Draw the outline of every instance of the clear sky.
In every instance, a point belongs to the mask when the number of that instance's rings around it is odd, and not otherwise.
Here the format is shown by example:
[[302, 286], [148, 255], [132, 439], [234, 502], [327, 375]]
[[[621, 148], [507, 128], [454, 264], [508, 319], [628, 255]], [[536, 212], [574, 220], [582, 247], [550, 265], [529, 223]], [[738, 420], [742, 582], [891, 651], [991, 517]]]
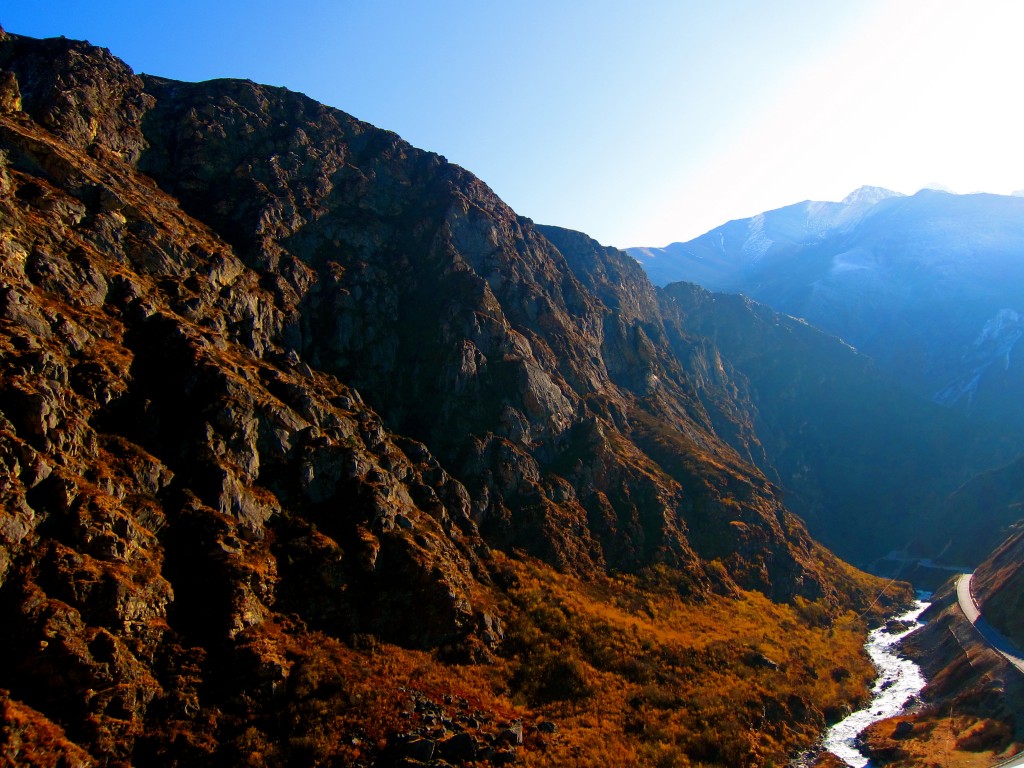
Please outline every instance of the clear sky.
[[517, 211], [539, 222], [577, 229], [614, 246], [658, 246], [696, 236], [727, 221], [806, 199], [837, 200], [866, 183], [910, 193], [935, 182], [957, 191], [1010, 192], [1024, 187], [1024, 46], [1024, 2], [1017, 0], [589, 0], [245, 0], [150, 2], [115, 0], [3, 0], [0, 22], [9, 32], [39, 37], [65, 35], [109, 48], [137, 71], [188, 80], [238, 76], [300, 91], [435, 151], [479, 176]]

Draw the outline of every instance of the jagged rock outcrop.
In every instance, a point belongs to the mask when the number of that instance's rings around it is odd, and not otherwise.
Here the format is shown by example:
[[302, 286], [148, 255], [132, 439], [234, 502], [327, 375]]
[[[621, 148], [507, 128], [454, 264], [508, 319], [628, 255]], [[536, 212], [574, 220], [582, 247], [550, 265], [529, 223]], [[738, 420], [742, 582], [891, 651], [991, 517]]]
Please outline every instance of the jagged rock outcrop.
[[[714, 433], [730, 417], [700, 400], [670, 341], [683, 331], [630, 260], [577, 235], [539, 229], [510, 210], [471, 174], [376, 128], [287, 90], [238, 81], [186, 84], [137, 75], [107, 52], [79, 42], [2, 36], [0, 43], [0, 597], [0, 649], [11, 662], [0, 672], [7, 752], [33, 765], [230, 764], [273, 750], [259, 741], [253, 722], [296, 735], [308, 724], [280, 707], [326, 719], [317, 691], [327, 690], [350, 709], [369, 705], [324, 672], [349, 663], [343, 643], [370, 658], [379, 642], [436, 651], [461, 661], [487, 660], [503, 640], [500, 591], [511, 581], [490, 563], [495, 549], [528, 554], [581, 576], [668, 566], [679, 589], [695, 596], [752, 587], [780, 601], [805, 598], [833, 606], [860, 594], [846, 567], [812, 541], [766, 479]], [[311, 736], [294, 736], [283, 759], [300, 760]], [[360, 759], [383, 753], [372, 743]]]
[[108, 51], [62, 38], [37, 41], [8, 35], [4, 41], [5, 90], [11, 94], [5, 99], [11, 108], [25, 109], [38, 124], [77, 149], [95, 153], [110, 152], [130, 163], [137, 161], [145, 145], [140, 119], [153, 104], [153, 98], [145, 93], [142, 81], [127, 66]]

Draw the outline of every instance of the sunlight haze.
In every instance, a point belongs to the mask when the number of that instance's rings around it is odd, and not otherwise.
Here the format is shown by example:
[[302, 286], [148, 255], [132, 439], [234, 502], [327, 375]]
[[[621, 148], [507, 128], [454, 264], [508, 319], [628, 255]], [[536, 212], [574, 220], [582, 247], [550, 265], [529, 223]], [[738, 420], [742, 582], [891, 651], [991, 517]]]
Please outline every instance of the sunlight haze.
[[137, 71], [185, 80], [239, 76], [300, 91], [445, 156], [478, 175], [518, 212], [535, 220], [584, 231], [604, 243], [619, 246], [659, 246], [693, 237], [725, 222], [806, 199], [839, 199], [863, 184], [883, 186], [907, 193], [937, 182], [957, 192], [987, 191], [1006, 194], [1024, 186], [1024, 154], [1018, 149], [1023, 107], [1017, 93], [1024, 6], [1016, 2], [874, 1], [828, 4], [803, 1], [698, 3], [648, 2], [472, 3], [453, 0], [431, 4], [358, 0], [293, 4], [285, 16], [277, 3], [227, 1], [212, 8], [196, 1], [144, 7], [118, 0], [92, 2], [16, 0], [6, 3], [0, 21], [9, 32], [39, 37], [65, 35], [108, 47]]

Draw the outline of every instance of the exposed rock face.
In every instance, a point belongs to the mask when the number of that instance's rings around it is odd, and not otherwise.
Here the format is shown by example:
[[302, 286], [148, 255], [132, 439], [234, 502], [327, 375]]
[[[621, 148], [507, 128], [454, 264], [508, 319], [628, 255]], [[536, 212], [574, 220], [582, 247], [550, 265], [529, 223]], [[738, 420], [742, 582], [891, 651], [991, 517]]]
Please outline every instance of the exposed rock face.
[[[279, 293], [298, 297], [279, 339], [316, 369], [325, 370], [358, 387], [394, 430], [425, 442], [470, 491], [475, 519], [493, 545], [525, 548], [563, 567], [584, 571], [609, 566], [628, 570], [656, 560], [689, 568], [700, 583], [700, 552], [695, 553], [685, 528], [715, 516], [698, 510], [706, 477], [691, 491], [686, 474], [657, 478], [652, 456], [633, 449], [634, 422], [656, 422], [708, 466], [707, 458], [726, 465], [753, 502], [750, 515], [771, 532], [736, 563], [738, 581], [783, 596], [792, 589], [820, 595], [822, 579], [791, 562], [794, 582], [778, 590], [760, 566], [745, 567], [768, 551], [786, 560], [793, 555], [763, 480], [713, 435], [709, 419], [664, 338], [649, 338], [645, 327], [660, 322], [652, 287], [621, 253], [604, 257], [620, 271], [616, 296], [595, 284], [584, 258], [573, 263], [529, 222], [515, 215], [482, 182], [438, 157], [297, 94], [241, 82], [190, 85], [149, 79], [147, 85], [157, 102], [145, 119], [150, 146], [139, 166], [234, 245], [248, 265], [272, 272]], [[710, 557], [725, 557], [739, 549], [709, 536]], [[717, 506], [731, 480], [722, 477], [707, 502]]]
[[[546, 226], [541, 230], [557, 245], [581, 280], [607, 307], [601, 350], [612, 380], [641, 400], [624, 431], [629, 438], [683, 485], [685, 495], [682, 507], [688, 527], [688, 539], [705, 559], [726, 559], [732, 573], [747, 574], [743, 581], [779, 596], [799, 587], [805, 577], [797, 563], [788, 559], [772, 542], [786, 540], [800, 548], [812, 546], [801, 524], [780, 505], [774, 486], [740, 460], [737, 449], [748, 459], [763, 452], [747, 412], [741, 405], [716, 348], [703, 337], [691, 333], [677, 305], [643, 279], [641, 267], [616, 249], [604, 248], [584, 235]], [[723, 450], [715, 437], [717, 429], [731, 440], [736, 450]], [[713, 510], [732, 508], [732, 513], [723, 515]]]
[[128, 163], [136, 161], [145, 145], [141, 124], [141, 117], [153, 103], [153, 98], [145, 93], [142, 81], [122, 62], [107, 51], [62, 38], [37, 41], [9, 35], [4, 41], [4, 61], [6, 88], [20, 91], [20, 104], [9, 102], [14, 106], [22, 106], [38, 124], [77, 149], [93, 152], [111, 152]]
[[[764, 477], [714, 434], [730, 417], [728, 407], [707, 411], [670, 342], [684, 332], [631, 261], [578, 235], [538, 229], [509, 210], [485, 185], [455, 165], [297, 94], [240, 81], [188, 84], [137, 76], [107, 52], [79, 42], [2, 37], [0, 50], [0, 621], [6, 664], [0, 676], [7, 715], [55, 764], [230, 764], [252, 718], [270, 716], [282, 689], [304, 697], [298, 639], [374, 637], [414, 648], [444, 648], [462, 658], [484, 658], [503, 638], [489, 558], [493, 548], [529, 552], [564, 570], [585, 574], [668, 565], [692, 593], [754, 587], [777, 599], [851, 597], [840, 563], [813, 543]], [[758, 447], [746, 424], [733, 423], [753, 452]]]

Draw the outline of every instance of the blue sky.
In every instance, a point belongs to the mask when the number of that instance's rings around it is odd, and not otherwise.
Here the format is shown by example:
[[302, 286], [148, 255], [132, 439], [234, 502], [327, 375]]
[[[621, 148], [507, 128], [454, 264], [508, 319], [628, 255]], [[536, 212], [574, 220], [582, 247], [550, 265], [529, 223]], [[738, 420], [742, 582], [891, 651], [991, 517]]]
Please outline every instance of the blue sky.
[[1013, 0], [847, 0], [843, 2], [720, 0], [716, 2], [571, 0], [465, 1], [343, 0], [143, 3], [120, 0], [4, 0], [0, 22], [9, 32], [40, 37], [64, 35], [107, 47], [136, 70], [184, 80], [243, 77], [300, 91], [443, 155], [477, 174], [517, 211], [538, 221], [582, 230], [608, 245], [658, 246], [695, 236], [726, 221], [806, 199], [838, 199], [864, 183], [911, 192], [929, 183], [942, 183], [959, 192], [981, 190], [1005, 193], [1024, 187], [1024, 153], [1018, 149], [1024, 115], [1018, 88], [1024, 66], [1016, 37], [1024, 27], [1024, 4]]

